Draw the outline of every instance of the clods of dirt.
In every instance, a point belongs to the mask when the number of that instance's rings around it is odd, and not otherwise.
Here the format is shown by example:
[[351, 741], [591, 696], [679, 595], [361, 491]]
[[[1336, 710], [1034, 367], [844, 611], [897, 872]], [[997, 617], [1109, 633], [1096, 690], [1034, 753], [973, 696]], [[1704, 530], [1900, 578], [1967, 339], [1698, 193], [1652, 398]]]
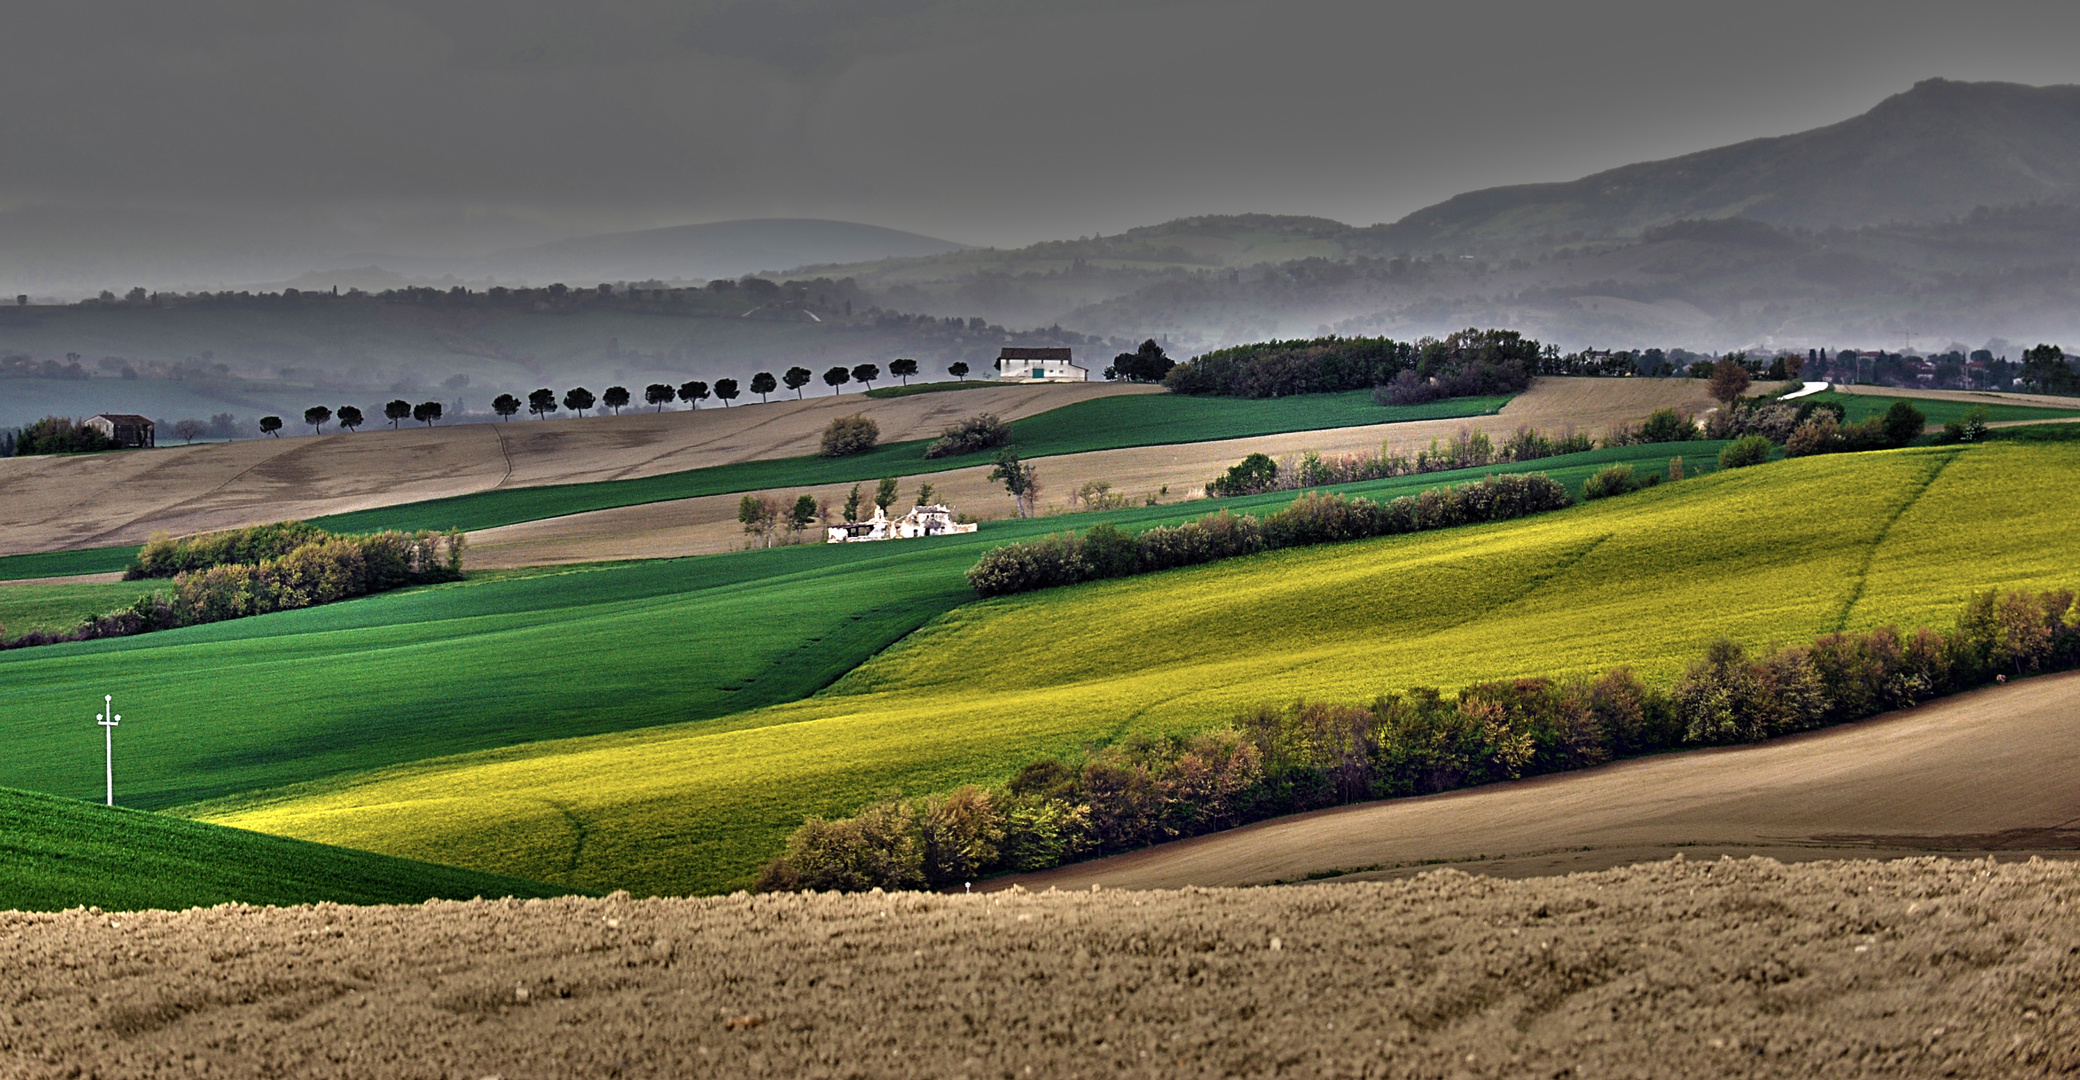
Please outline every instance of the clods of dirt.
[[1404, 1077], [2037, 1076], [2080, 1071], [2080, 865], [1916, 859], [1806, 863], [1727, 859], [1665, 862], [1566, 877], [1507, 881], [1442, 870], [1406, 880], [1238, 890], [770, 896], [634, 901], [626, 898], [434, 903], [413, 907], [210, 908], [184, 912], [0, 914], [0, 1077], [490, 1077], [661, 1076], [1002, 1077], [1277, 1075]]

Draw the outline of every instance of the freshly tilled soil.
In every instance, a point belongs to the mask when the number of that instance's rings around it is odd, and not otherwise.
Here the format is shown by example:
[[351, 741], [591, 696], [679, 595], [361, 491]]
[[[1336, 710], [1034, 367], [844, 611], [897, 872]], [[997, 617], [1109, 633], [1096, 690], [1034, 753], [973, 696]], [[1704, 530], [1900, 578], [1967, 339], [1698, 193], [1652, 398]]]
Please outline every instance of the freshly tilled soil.
[[2070, 863], [1918, 860], [1797, 864], [1729, 860], [1664, 862], [1559, 878], [1506, 881], [1441, 870], [1408, 880], [1237, 890], [774, 896], [660, 900], [475, 901], [404, 908], [219, 908], [184, 912], [0, 914], [0, 1075], [11, 1077], [299, 1076], [517, 1078], [597, 1076], [1004, 1077], [1270, 1075], [1432, 1077], [2041, 1076], [2080, 1068], [2080, 868]]

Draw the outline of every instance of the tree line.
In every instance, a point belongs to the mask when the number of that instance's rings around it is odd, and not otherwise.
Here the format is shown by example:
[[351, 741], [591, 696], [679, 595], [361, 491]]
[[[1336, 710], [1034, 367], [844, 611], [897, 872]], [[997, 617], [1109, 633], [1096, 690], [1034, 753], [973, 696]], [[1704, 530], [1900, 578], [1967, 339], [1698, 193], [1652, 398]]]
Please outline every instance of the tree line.
[[1406, 342], [1384, 337], [1329, 337], [1256, 343], [1211, 351], [1168, 369], [1161, 382], [1176, 393], [1257, 398], [1372, 389], [1383, 404], [1412, 404], [1444, 397], [1517, 392], [1525, 388], [1542, 353], [1557, 351], [1515, 331], [1468, 329], [1445, 337]]
[[459, 530], [337, 535], [302, 522], [286, 522], [176, 540], [163, 533], [153, 534], [125, 574], [126, 579], [172, 577], [172, 591], [148, 593], [124, 608], [87, 618], [69, 629], [55, 632], [33, 630], [9, 641], [0, 627], [0, 649], [124, 636], [307, 607], [412, 585], [461, 580], [465, 538]]
[[1829, 633], [1805, 645], [1749, 651], [1731, 640], [1717, 640], [1668, 688], [1651, 686], [1620, 665], [1595, 678], [1498, 680], [1467, 685], [1453, 696], [1425, 686], [1380, 696], [1365, 704], [1305, 700], [1247, 710], [1212, 730], [1189, 736], [1136, 735], [1069, 760], [1047, 757], [1030, 761], [999, 787], [968, 786], [918, 799], [885, 799], [846, 819], [808, 818], [758, 877], [760, 891], [946, 887], [998, 873], [1032, 871], [1284, 815], [1357, 801], [1418, 795], [1592, 766], [1614, 759], [1686, 747], [1745, 743], [1857, 720], [2007, 678], [2080, 667], [2080, 609], [2071, 590], [1980, 592], [1967, 602], [1950, 630], [1880, 628], [1864, 633]]

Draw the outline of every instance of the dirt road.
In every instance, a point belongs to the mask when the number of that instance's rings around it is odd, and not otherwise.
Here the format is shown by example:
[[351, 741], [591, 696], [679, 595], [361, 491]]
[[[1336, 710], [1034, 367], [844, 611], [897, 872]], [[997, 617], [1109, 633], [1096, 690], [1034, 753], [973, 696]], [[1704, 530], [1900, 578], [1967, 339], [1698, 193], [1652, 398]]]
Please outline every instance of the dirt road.
[[156, 530], [184, 533], [357, 510], [492, 489], [642, 477], [740, 461], [814, 454], [822, 430], [832, 417], [861, 411], [878, 421], [884, 441], [933, 436], [954, 419], [989, 410], [1011, 420], [1100, 395], [1161, 392], [1155, 387], [1094, 383], [1069, 385], [1017, 385], [885, 399], [849, 394], [691, 411], [655, 412], [644, 409], [616, 416], [476, 424], [262, 439], [100, 455], [0, 459], [0, 554], [141, 542]]
[[1675, 854], [1764, 854], [1786, 859], [1945, 852], [2080, 853], [2080, 672], [2033, 678], [1956, 697], [1876, 719], [1753, 746], [1662, 755], [1570, 773], [1428, 797], [1366, 804], [1288, 818], [1005, 881], [1031, 888], [1168, 888], [1292, 881], [1342, 871], [1381, 878], [1440, 861], [1506, 877], [1588, 870]]
[[[1312, 450], [1328, 454], [1378, 452], [1384, 442], [1407, 454], [1472, 425], [1500, 439], [1524, 425], [1551, 432], [1574, 430], [1600, 435], [1613, 424], [1636, 422], [1658, 407], [1672, 406], [1700, 412], [1712, 403], [1701, 380], [1621, 379], [1539, 379], [1495, 416], [1330, 429], [1242, 439], [1113, 450], [1038, 459], [1042, 509], [1061, 509], [1087, 481], [1104, 481], [1131, 497], [1160, 493], [1163, 502], [1199, 497], [1205, 483], [1252, 451], [1276, 457]], [[469, 567], [484, 569], [629, 558], [670, 557], [728, 551], [745, 543], [737, 518], [739, 493], [618, 508], [512, 525], [470, 534]], [[1000, 484], [988, 481], [988, 466], [900, 478], [903, 495], [913, 494], [921, 482], [931, 482], [943, 500], [985, 521], [1010, 514], [1012, 507]], [[851, 484], [766, 491], [790, 503], [803, 492], [841, 505]]]
[[2080, 1063], [2080, 866], [2062, 863], [1999, 864], [1928, 859], [1894, 862], [1675, 861], [1562, 878], [1507, 882], [1438, 870], [1410, 880], [1250, 890], [746, 897], [687, 900], [478, 901], [393, 908], [202, 909], [187, 912], [0, 914], [0, 1075], [25, 1080], [66, 1077], [539, 1078], [588, 1077], [1031, 1077], [1324, 1076], [1407, 1077], [2002, 1077], [2070, 1075]]

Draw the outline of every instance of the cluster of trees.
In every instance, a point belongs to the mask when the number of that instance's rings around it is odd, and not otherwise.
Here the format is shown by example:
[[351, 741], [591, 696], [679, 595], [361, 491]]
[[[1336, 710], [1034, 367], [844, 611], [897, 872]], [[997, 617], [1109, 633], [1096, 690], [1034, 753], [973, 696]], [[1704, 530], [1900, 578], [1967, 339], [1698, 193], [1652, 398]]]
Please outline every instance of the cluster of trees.
[[1435, 396], [1514, 392], [1525, 387], [1545, 346], [1514, 331], [1467, 329], [1444, 338], [1402, 343], [1389, 338], [1337, 337], [1257, 343], [1212, 351], [1170, 369], [1162, 382], [1176, 393], [1261, 398], [1296, 394], [1386, 388], [1397, 383], [1403, 388], [1381, 398], [1387, 403], [1406, 404], [1398, 396], [1431, 401], [1434, 386], [1446, 388]]
[[862, 453], [872, 450], [878, 442], [879, 432], [878, 424], [861, 413], [833, 419], [826, 427], [821, 437], [821, 456], [838, 457]]
[[1472, 684], [1453, 695], [1418, 687], [1361, 704], [1304, 701], [1246, 711], [1221, 728], [1189, 737], [1136, 736], [1073, 761], [1045, 758], [1029, 762], [1002, 788], [967, 787], [921, 799], [881, 801], [848, 820], [808, 819], [760, 874], [760, 890], [944, 887], [995, 873], [1036, 870], [1273, 817], [1356, 801], [1425, 794], [1533, 775], [1591, 767], [1611, 759], [1688, 746], [1739, 743], [1860, 719], [2012, 675], [2080, 667], [2080, 611], [2070, 590], [1988, 593], [1971, 598], [1951, 631], [1879, 629], [1866, 633], [1830, 633], [1805, 646], [1771, 647], [1757, 656], [1728, 640], [1714, 642], [1670, 689], [1648, 686], [1623, 666], [1594, 679], [1533, 678]]
[[1289, 490], [1528, 461], [1595, 449], [1597, 441], [1582, 433], [1567, 433], [1554, 437], [1522, 425], [1498, 448], [1486, 432], [1466, 426], [1449, 441], [1433, 439], [1428, 447], [1410, 455], [1395, 454], [1388, 443], [1376, 454], [1322, 455], [1312, 450], [1276, 461], [1261, 453], [1252, 453], [1206, 486], [1206, 494], [1217, 497], [1249, 495], [1274, 490]]
[[1142, 383], [1161, 383], [1176, 366], [1176, 361], [1167, 356], [1161, 345], [1152, 338], [1141, 343], [1136, 352], [1118, 354], [1112, 364], [1101, 373], [1105, 379]]
[[13, 436], [12, 455], [35, 455], [73, 453], [90, 453], [118, 449], [117, 445], [100, 431], [72, 418], [47, 416], [32, 423]]
[[[746, 534], [764, 548], [779, 543], [798, 543], [812, 526], [833, 524], [833, 508], [828, 500], [819, 500], [811, 494], [802, 494], [791, 500], [753, 493], [740, 498], [738, 519]], [[855, 484], [838, 512], [846, 523], [863, 521], [869, 501], [887, 515], [900, 498], [898, 479], [892, 477], [879, 480], [872, 495], [865, 494], [862, 485]], [[937, 494], [933, 484], [923, 482], [916, 493], [914, 505], [924, 505], [932, 502]]]
[[944, 428], [940, 437], [927, 446], [923, 456], [930, 459], [968, 454], [1007, 445], [1012, 437], [1011, 426], [993, 414], [984, 413], [962, 419]]
[[411, 585], [461, 579], [465, 538], [459, 530], [444, 533], [392, 531], [365, 535], [333, 535], [302, 522], [288, 522], [178, 540], [157, 533], [147, 542], [126, 578], [172, 577], [172, 592], [152, 592], [121, 609], [88, 618], [65, 632], [31, 631], [0, 646], [9, 648], [123, 636], [313, 606]]
[[1079, 534], [1067, 533], [990, 549], [967, 573], [968, 583], [984, 598], [1088, 581], [1147, 573], [1274, 550], [1510, 519], [1573, 505], [1565, 486], [1542, 474], [1505, 474], [1458, 486], [1436, 488], [1383, 503], [1336, 494], [1309, 493], [1262, 519], [1221, 511], [1181, 525], [1157, 527], [1131, 535], [1104, 521]]

